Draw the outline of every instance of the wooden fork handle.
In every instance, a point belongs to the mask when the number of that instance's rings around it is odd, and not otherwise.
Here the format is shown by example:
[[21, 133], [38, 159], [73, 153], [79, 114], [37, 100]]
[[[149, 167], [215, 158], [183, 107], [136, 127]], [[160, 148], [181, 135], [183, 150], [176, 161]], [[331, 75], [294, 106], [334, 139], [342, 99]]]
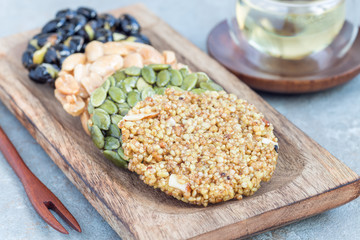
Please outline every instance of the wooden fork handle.
[[27, 189], [29, 182], [41, 182], [38, 179], [31, 171], [26, 165], [20, 156], [16, 149], [7, 136], [1, 127], [0, 128], [0, 150], [9, 164], [17, 175], [26, 189]]

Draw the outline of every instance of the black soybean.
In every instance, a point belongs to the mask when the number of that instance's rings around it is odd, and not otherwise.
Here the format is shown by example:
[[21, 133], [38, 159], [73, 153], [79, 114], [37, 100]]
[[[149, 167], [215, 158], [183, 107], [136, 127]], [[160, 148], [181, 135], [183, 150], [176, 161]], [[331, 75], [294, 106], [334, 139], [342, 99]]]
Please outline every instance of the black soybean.
[[24, 52], [22, 56], [22, 63], [25, 68], [30, 69], [34, 67], [33, 60], [33, 52], [32, 52], [28, 50]]
[[52, 77], [50, 73], [48, 71], [46, 67], [42, 63], [35, 68], [30, 70], [29, 75], [30, 78], [34, 81], [38, 83], [45, 83], [49, 81], [51, 81]]
[[73, 17], [69, 22], [73, 24], [74, 26], [74, 31], [75, 33], [79, 31], [82, 27], [84, 27], [87, 22], [87, 20], [84, 16], [80, 15], [76, 15], [78, 16]]
[[143, 43], [146, 44], [150, 45], [151, 43], [148, 37], [144, 35], [139, 33], [131, 36], [135, 38], [135, 42]]
[[65, 41], [65, 45], [67, 45], [72, 53], [76, 52], [80, 52], [83, 47], [84, 41], [84, 37], [75, 35], [69, 38], [69, 39]]
[[44, 62], [47, 63], [54, 64], [58, 64], [60, 59], [60, 56], [54, 47], [49, 47], [51, 48], [48, 48], [46, 53], [44, 57]]
[[70, 55], [71, 53], [70, 48], [63, 44], [59, 44], [54, 46], [55, 49], [58, 53], [60, 57], [66, 57]]
[[98, 27], [101, 27], [107, 29], [113, 29], [117, 22], [117, 20], [113, 15], [107, 14], [103, 14], [99, 15], [97, 20], [98, 22]]
[[75, 31], [75, 24], [68, 22], [70, 23], [67, 23], [61, 28], [59, 30], [60, 35], [62, 36], [64, 40], [73, 35], [74, 35]]
[[85, 7], [80, 7], [77, 9], [77, 13], [83, 15], [85, 17], [89, 20], [93, 19], [97, 17], [97, 13], [94, 9]]
[[49, 42], [52, 46], [53, 45], [60, 43], [62, 41], [62, 37], [59, 34], [55, 33], [42, 33], [35, 36], [34, 35], [34, 39], [37, 39], [37, 43], [39, 47], [41, 47], [45, 45], [45, 44]]
[[[79, 7], [76, 11], [68, 8], [60, 10], [56, 13], [56, 17], [45, 24], [40, 33], [34, 36], [30, 41], [22, 56], [22, 63], [29, 71], [29, 77], [36, 82], [41, 83], [50, 83], [52, 86], [63, 62], [70, 54], [78, 52], [84, 52], [87, 45], [90, 41], [95, 40], [103, 42], [127, 40], [141, 43], [150, 44], [149, 39], [140, 33], [140, 26], [135, 18], [128, 14], [124, 14], [119, 19], [110, 14], [104, 14], [98, 15], [94, 9], [85, 7]], [[33, 59], [34, 53], [45, 45], [49, 45], [43, 59], [42, 64], [34, 64]]]
[[56, 18], [50, 21], [46, 24], [45, 25], [42, 29], [42, 33], [48, 33], [57, 31], [57, 30], [65, 24], [66, 20], [66, 18], [62, 17], [58, 17], [60, 18]]
[[68, 8], [66, 9], [59, 10], [56, 14], [57, 19], [58, 18], [61, 17], [65, 17], [66, 19], [70, 19], [77, 15], [76, 11], [72, 10]]
[[106, 42], [113, 41], [113, 38], [112, 31], [107, 29], [102, 28], [95, 30], [95, 39], [101, 42]]
[[33, 53], [34, 52], [38, 49], [37, 48], [31, 44], [28, 44], [26, 51], [29, 51]]
[[132, 16], [128, 14], [123, 14], [119, 19], [118, 25], [118, 29], [128, 35], [132, 35], [136, 34], [140, 32], [141, 28], [137, 20]]

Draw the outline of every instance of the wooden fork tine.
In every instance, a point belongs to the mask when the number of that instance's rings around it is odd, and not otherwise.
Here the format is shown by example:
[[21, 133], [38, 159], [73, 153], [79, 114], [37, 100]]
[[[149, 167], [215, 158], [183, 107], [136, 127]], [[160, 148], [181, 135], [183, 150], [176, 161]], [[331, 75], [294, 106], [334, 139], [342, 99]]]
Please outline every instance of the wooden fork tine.
[[64, 234], [69, 234], [67, 230], [63, 227], [53, 215], [48, 208], [48, 206], [46, 206], [46, 203], [40, 203], [38, 204], [33, 204], [34, 207], [36, 211], [45, 222], [58, 231]]
[[79, 232], [81, 232], [82, 231], [80, 226], [79, 224], [73, 216], [61, 202], [55, 195], [53, 195], [53, 199], [51, 199], [50, 206], [48, 206], [48, 208], [53, 210], [54, 211], [69, 225], [75, 230]]

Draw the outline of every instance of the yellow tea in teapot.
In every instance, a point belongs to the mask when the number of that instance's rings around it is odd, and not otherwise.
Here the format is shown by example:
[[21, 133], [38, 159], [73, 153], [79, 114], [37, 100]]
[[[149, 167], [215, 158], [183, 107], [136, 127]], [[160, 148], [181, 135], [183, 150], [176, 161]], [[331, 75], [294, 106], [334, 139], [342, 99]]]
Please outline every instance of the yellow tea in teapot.
[[294, 60], [299, 60], [311, 54], [322, 50], [331, 44], [340, 31], [345, 21], [345, 0], [314, 0], [310, 1], [288, 0], [237, 0], [236, 5], [236, 16], [239, 27], [249, 44], [261, 52], [265, 53], [278, 58]]

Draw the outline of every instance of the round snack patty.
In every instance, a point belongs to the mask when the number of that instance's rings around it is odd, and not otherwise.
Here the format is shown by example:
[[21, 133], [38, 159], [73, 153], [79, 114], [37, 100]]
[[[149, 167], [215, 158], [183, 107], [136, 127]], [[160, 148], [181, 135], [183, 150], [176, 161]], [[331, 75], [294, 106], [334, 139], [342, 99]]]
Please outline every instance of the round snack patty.
[[188, 203], [206, 206], [210, 203], [217, 203], [235, 198], [240, 199], [244, 196], [250, 196], [259, 189], [261, 181], [269, 181], [275, 169], [278, 156], [277, 152], [278, 148], [277, 139], [273, 132], [273, 127], [254, 106], [232, 94], [208, 91], [200, 95], [189, 92], [180, 92], [173, 89], [167, 89], [164, 95], [156, 95], [136, 104], [123, 119], [119, 124], [122, 134], [123, 147], [125, 155], [129, 160], [128, 170], [136, 172], [145, 183], [161, 190], [178, 199]]

